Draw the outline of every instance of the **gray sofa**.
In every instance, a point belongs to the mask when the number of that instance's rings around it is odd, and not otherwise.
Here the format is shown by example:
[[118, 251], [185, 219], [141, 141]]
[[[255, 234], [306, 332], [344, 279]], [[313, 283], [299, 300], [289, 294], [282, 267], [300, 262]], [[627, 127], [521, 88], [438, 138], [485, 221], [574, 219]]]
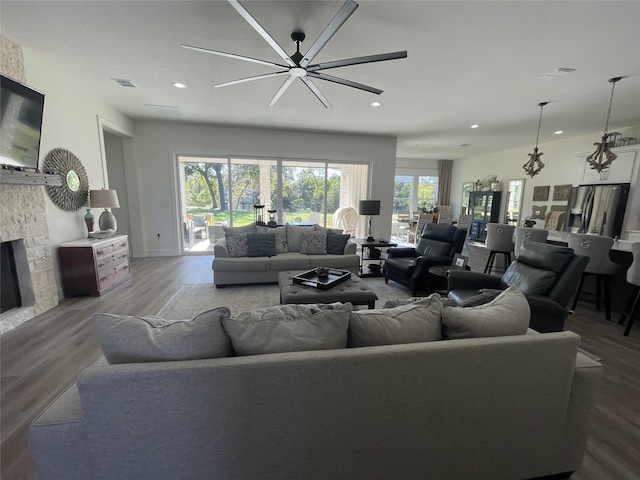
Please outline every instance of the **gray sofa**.
[[[287, 246], [282, 251], [273, 256], [262, 256], [252, 257], [248, 256], [232, 257], [227, 241], [228, 237], [220, 238], [214, 245], [214, 257], [212, 263], [212, 269], [214, 273], [214, 282], [216, 286], [256, 283], [277, 283], [279, 271], [306, 270], [320, 266], [335, 268], [350, 271], [356, 275], [359, 270], [360, 257], [356, 254], [357, 244], [349, 239], [340, 254], [309, 254], [301, 253], [303, 232], [325, 230], [333, 233], [342, 232], [317, 226], [302, 227], [288, 224], [273, 230], [286, 231], [285, 241]], [[255, 232], [256, 225], [252, 224], [246, 227], [232, 228], [224, 227], [226, 235], [242, 234]]]
[[[413, 343], [190, 360], [91, 366], [33, 423], [30, 432], [31, 449], [41, 480], [168, 480], [185, 479], [232, 480], [275, 479], [283, 480], [390, 479], [487, 480], [526, 479], [575, 471], [580, 466], [586, 446], [590, 415], [601, 374], [601, 365], [578, 351], [580, 338], [572, 332], [537, 333], [529, 329], [527, 334]], [[380, 315], [379, 311], [363, 310], [358, 315]]]

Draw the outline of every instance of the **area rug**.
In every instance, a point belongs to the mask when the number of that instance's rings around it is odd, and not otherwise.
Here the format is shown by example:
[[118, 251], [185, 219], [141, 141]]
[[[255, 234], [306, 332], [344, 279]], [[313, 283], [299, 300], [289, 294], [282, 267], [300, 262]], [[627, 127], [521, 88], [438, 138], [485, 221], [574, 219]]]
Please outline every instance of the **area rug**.
[[[157, 315], [163, 318], [172, 320], [192, 318], [204, 311], [223, 306], [229, 308], [232, 315], [264, 307], [279, 305], [279, 289], [277, 284], [227, 286], [223, 288], [218, 288], [213, 284], [184, 284], [174, 296], [170, 298]], [[380, 309], [388, 300], [397, 300], [411, 298], [411, 293], [408, 289], [394, 282], [385, 285], [383, 278], [367, 278], [365, 283], [379, 296], [375, 306]]]

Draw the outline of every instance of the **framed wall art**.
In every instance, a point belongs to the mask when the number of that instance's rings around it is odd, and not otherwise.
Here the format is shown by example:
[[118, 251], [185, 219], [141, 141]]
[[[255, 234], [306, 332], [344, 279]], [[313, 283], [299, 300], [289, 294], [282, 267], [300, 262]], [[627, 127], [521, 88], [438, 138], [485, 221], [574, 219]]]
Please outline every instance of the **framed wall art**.
[[548, 207], [546, 206], [534, 206], [536, 205], [532, 206], [532, 213], [531, 218], [534, 219], [540, 219], [544, 220], [546, 215], [546, 212]]
[[549, 195], [550, 186], [535, 186], [533, 192], [533, 201], [548, 201]]
[[570, 184], [566, 184], [564, 185], [555, 185], [553, 189], [553, 193], [552, 200], [555, 201], [568, 201], [572, 185]]

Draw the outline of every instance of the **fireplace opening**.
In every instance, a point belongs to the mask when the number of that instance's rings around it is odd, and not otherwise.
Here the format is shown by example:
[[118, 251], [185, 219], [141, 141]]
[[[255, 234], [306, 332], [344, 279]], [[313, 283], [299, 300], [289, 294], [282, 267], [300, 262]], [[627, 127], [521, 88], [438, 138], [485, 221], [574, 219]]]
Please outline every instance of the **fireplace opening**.
[[2, 242], [0, 245], [0, 314], [22, 306], [22, 301], [13, 245], [12, 242]]

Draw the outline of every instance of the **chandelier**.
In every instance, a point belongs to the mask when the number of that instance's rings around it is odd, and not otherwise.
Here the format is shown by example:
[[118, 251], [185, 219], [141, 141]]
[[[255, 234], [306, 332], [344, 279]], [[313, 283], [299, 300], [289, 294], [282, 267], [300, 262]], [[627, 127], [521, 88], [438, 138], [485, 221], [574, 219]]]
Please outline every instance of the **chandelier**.
[[523, 166], [524, 169], [527, 175], [533, 177], [538, 174], [543, 169], [545, 165], [539, 158], [544, 154], [538, 150], [538, 143], [541, 124], [542, 117], [542, 113], [543, 107], [549, 102], [543, 102], [538, 104], [540, 107], [540, 114], [537, 133], [535, 147], [532, 154], [528, 154], [529, 160]]
[[587, 163], [590, 165], [590, 168], [600, 172], [604, 169], [608, 168], [617, 157], [614, 153], [610, 151], [610, 143], [607, 141], [609, 136], [608, 131], [608, 127], [611, 110], [614, 91], [615, 87], [615, 83], [622, 79], [622, 77], [615, 77], [608, 80], [612, 85], [611, 95], [608, 110], [603, 136], [601, 137], [601, 141], [593, 144], [597, 147], [595, 152], [586, 158]]

